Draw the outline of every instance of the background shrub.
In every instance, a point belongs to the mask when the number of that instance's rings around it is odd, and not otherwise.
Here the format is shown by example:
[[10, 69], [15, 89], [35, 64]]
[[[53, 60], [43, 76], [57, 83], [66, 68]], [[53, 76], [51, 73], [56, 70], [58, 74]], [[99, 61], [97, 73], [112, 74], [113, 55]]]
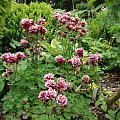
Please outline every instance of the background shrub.
[[8, 9], [10, 8], [11, 2], [13, 0], [0, 0], [0, 39], [3, 35], [1, 34], [3, 34], [4, 24], [4, 19], [6, 14], [8, 14]]

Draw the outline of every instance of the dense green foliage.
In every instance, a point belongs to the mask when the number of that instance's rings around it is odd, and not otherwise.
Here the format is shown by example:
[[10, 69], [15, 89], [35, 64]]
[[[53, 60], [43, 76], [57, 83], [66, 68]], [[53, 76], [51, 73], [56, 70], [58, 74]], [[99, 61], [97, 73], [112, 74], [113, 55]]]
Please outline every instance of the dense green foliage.
[[0, 0], [0, 39], [3, 35], [1, 34], [3, 34], [4, 26], [4, 19], [6, 15], [7, 13], [8, 15], [8, 11], [11, 5], [11, 1], [13, 0]]

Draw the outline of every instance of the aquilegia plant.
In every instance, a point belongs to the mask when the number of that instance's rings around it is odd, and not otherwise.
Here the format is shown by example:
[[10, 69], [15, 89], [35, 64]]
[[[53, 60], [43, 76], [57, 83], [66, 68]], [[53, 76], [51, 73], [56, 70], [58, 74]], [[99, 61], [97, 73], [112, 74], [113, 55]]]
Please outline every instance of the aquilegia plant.
[[[24, 50], [23, 52], [11, 53], [6, 53], [1, 56], [3, 63], [6, 68], [6, 72], [2, 73], [3, 79], [6, 79], [9, 90], [7, 94], [3, 99], [3, 103], [4, 113], [6, 114], [6, 118], [14, 120], [19, 119], [52, 120], [59, 120], [63, 119], [66, 120], [89, 119], [93, 120], [96, 116], [89, 109], [89, 105], [92, 99], [92, 92], [94, 88], [93, 84], [97, 83], [99, 80], [99, 75], [102, 73], [98, 65], [101, 59], [101, 55], [98, 53], [93, 54], [89, 53], [86, 49], [82, 47], [82, 43], [81, 40], [87, 32], [86, 27], [86, 21], [82, 21], [77, 17], [72, 17], [70, 11], [62, 15], [58, 12], [54, 12], [54, 16], [58, 23], [58, 28], [56, 25], [56, 30], [61, 29], [54, 35], [57, 40], [53, 43], [61, 47], [59, 49], [52, 46], [49, 43], [45, 42], [45, 33], [47, 32], [47, 28], [45, 26], [45, 19], [39, 19], [37, 24], [31, 19], [22, 19], [20, 24], [26, 36], [23, 37], [20, 42], [21, 46]], [[49, 52], [50, 49], [53, 52]]]

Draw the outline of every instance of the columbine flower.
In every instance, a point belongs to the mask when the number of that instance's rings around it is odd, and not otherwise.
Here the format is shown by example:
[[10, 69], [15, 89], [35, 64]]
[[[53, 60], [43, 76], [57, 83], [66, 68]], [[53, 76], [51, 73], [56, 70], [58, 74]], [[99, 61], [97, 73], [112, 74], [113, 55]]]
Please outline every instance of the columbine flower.
[[26, 98], [23, 99], [23, 104], [25, 105], [28, 101], [28, 99]]
[[68, 99], [63, 95], [61, 93], [60, 96], [59, 94], [56, 100], [57, 102], [60, 106], [66, 106], [67, 104]]
[[75, 57], [71, 59], [67, 62], [74, 67], [79, 67], [81, 64], [80, 58], [76, 57]]
[[16, 55], [18, 60], [20, 60], [24, 58], [26, 56], [21, 52], [17, 52]]
[[84, 48], [83, 50], [83, 48], [79, 48], [75, 50], [76, 56], [81, 57], [79, 58], [83, 57]]
[[54, 14], [54, 18], [58, 19], [61, 15], [58, 11], [55, 11]]
[[3, 72], [2, 75], [2, 77], [4, 77], [8, 78], [9, 77], [9, 73], [7, 72]]
[[55, 57], [55, 61], [60, 64], [64, 64], [66, 60], [64, 60], [66, 59], [62, 57], [64, 56], [59, 55]]
[[96, 63], [100, 61], [101, 57], [101, 55], [99, 54], [92, 54], [89, 56], [90, 62], [90, 63], [92, 66], [96, 66]]
[[13, 68], [7, 68], [6, 71], [7, 73], [12, 74], [13, 72]]
[[83, 26], [81, 27], [85, 27], [86, 23], [87, 24], [85, 20], [83, 20], [79, 23]]
[[50, 98], [48, 96], [48, 91], [41, 91], [39, 94], [38, 99], [39, 99], [44, 102], [49, 100]]
[[44, 102], [50, 100], [50, 99], [53, 100], [56, 98], [57, 94], [57, 93], [54, 89], [50, 88], [49, 87], [48, 91], [41, 91], [39, 94], [38, 99], [39, 99]]
[[49, 80], [54, 80], [54, 75], [50, 73], [49, 73], [45, 75], [44, 76], [44, 80], [45, 82]]
[[31, 19], [22, 19], [21, 22], [21, 27], [22, 25], [23, 29], [28, 30], [30, 26], [34, 25], [34, 21]]
[[11, 64], [14, 63], [18, 63], [17, 55], [15, 54], [11, 54], [7, 57], [7, 61], [6, 62]]
[[21, 52], [17, 52], [16, 54], [6, 53], [1, 56], [3, 62], [4, 61], [7, 63], [11, 63], [9, 64], [16, 63], [17, 64], [24, 56], [25, 55]]
[[29, 33], [33, 34], [37, 34], [38, 32], [38, 25], [36, 24], [29, 27]]
[[47, 29], [43, 26], [39, 25], [39, 31], [41, 35], [44, 35], [47, 31]]
[[56, 82], [55, 84], [54, 80], [47, 80], [45, 83], [45, 87], [48, 88], [50, 88], [55, 89], [56, 87]]
[[22, 111], [21, 116], [22, 114], [22, 119], [25, 120], [23, 119], [27, 119], [26, 112], [24, 111]]
[[65, 81], [65, 79], [60, 77], [59, 79], [58, 77], [58, 82], [57, 87], [59, 92], [60, 92], [67, 89], [68, 85]]
[[8, 56], [12, 55], [10, 54], [12, 53], [3, 53], [5, 54], [1, 55], [2, 61], [3, 61], [7, 62]]
[[87, 84], [88, 82], [89, 84], [90, 79], [91, 78], [87, 75], [85, 75], [82, 77], [82, 81]]
[[49, 87], [48, 92], [49, 99], [54, 100], [56, 98], [57, 94], [57, 91], [56, 93], [55, 89], [50, 88]]
[[46, 24], [45, 23], [45, 19], [38, 19], [38, 23], [42, 25]]
[[29, 42], [25, 39], [27, 38], [25, 38], [21, 39], [21, 43], [20, 41], [21, 46], [26, 47], [28, 43]]

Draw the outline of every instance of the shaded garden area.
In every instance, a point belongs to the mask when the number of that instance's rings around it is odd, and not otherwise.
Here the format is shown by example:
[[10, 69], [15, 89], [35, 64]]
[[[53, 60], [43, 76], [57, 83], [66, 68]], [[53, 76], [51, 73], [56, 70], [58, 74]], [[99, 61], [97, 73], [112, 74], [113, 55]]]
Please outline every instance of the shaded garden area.
[[34, 0], [35, 1], [27, 0], [0, 0], [0, 51], [0, 75], [1, 73], [0, 82], [0, 120], [120, 120], [120, 54], [120, 4], [119, 0], [90, 0], [86, 1], [82, 0]]

